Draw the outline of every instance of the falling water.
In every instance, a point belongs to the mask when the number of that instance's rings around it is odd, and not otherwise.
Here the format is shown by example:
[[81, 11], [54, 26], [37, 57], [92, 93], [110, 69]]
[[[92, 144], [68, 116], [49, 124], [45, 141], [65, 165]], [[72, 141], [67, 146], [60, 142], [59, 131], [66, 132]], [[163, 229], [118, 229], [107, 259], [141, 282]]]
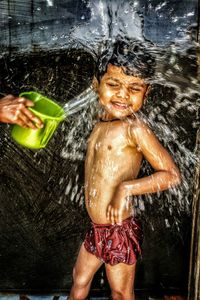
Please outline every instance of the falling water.
[[[171, 189], [163, 194], [142, 196], [135, 199], [135, 204], [138, 213], [145, 210], [145, 203], [155, 203], [155, 198], [160, 199], [158, 211], [163, 212], [168, 206], [169, 215], [173, 217], [171, 221], [179, 231], [179, 215], [183, 212], [190, 215], [192, 197], [191, 197], [194, 168], [197, 162], [197, 158], [195, 155], [195, 131], [198, 127], [199, 123], [198, 116], [198, 110], [200, 102], [199, 95], [199, 79], [197, 76], [197, 63], [196, 58], [198, 54], [198, 45], [194, 42], [189, 44], [187, 38], [183, 38], [164, 48], [160, 46], [154, 46], [148, 42], [145, 42], [141, 34], [132, 30], [136, 35], [138, 40], [142, 40], [151, 53], [156, 59], [156, 72], [154, 77], [150, 82], [152, 90], [144, 112], [140, 113], [141, 117], [149, 124], [160, 140], [169, 151], [179, 167], [182, 175], [182, 182], [181, 186]], [[99, 54], [108, 46], [112, 49], [113, 42], [119, 37], [126, 37], [127, 32], [124, 26], [125, 23], [129, 29], [134, 27], [141, 28], [140, 22], [136, 24], [132, 24], [131, 20], [135, 19], [135, 14], [136, 0], [131, 8], [127, 9], [127, 4], [122, 5], [116, 1], [115, 5], [108, 2], [108, 6], [99, 1], [99, 10], [107, 22], [101, 25], [106, 42], [100, 46]], [[84, 156], [79, 147], [82, 143], [82, 136], [79, 143], [74, 143], [74, 136], [80, 128], [82, 120], [85, 119], [86, 110], [83, 112], [75, 118], [71, 129], [66, 137], [67, 144], [62, 151], [62, 157], [70, 157], [74, 160], [82, 158], [84, 161]], [[156, 11], [161, 11], [166, 4], [165, 2], [154, 7]], [[146, 164], [142, 170], [146, 169], [147, 173], [154, 171]], [[87, 120], [94, 124], [96, 118], [89, 118], [87, 111]], [[169, 221], [166, 217], [165, 222], [167, 227], [169, 227]], [[175, 23], [179, 20], [172, 16], [170, 16]], [[73, 191], [71, 199], [71, 201], [75, 200]], [[68, 153], [67, 147], [74, 150]], [[89, 34], [94, 33], [92, 28]], [[87, 127], [91, 130], [92, 124]], [[94, 114], [97, 114], [93, 107]], [[135, 39], [135, 35], [130, 37]], [[67, 191], [70, 191], [67, 185]], [[160, 17], [163, 17], [161, 12]], [[90, 133], [87, 132], [86, 136]]]
[[63, 109], [65, 110], [66, 114], [67, 117], [76, 113], [88, 106], [88, 105], [96, 100], [97, 100], [97, 94], [94, 90], [92, 86], [86, 89], [86, 90], [76, 97], [65, 104], [64, 103]]

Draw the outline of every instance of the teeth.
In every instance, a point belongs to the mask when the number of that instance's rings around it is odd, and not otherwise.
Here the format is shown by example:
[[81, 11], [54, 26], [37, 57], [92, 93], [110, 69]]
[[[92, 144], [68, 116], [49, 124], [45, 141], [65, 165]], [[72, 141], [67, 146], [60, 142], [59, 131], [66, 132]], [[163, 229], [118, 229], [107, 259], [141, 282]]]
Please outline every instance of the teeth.
[[121, 107], [126, 108], [129, 106], [126, 104], [115, 102], [113, 104]]

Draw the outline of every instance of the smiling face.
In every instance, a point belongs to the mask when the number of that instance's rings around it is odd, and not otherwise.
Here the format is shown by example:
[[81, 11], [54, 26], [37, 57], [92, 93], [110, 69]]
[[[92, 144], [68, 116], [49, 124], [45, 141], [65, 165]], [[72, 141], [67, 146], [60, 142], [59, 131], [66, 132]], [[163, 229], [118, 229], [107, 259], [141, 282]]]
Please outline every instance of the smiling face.
[[124, 72], [124, 68], [116, 66], [109, 64], [106, 72], [101, 79], [98, 89], [99, 97], [99, 101], [106, 111], [110, 119], [111, 118], [120, 118], [118, 119], [124, 118], [138, 111], [142, 107], [148, 88], [143, 79], [130, 75], [126, 75]]

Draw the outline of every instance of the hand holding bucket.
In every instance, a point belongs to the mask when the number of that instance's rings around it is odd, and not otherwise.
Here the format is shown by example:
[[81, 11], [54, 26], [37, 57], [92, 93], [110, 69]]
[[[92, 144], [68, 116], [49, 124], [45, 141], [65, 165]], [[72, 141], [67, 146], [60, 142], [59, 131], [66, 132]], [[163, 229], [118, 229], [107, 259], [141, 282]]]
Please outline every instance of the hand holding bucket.
[[12, 138], [18, 143], [23, 146], [32, 149], [38, 149], [46, 147], [49, 141], [57, 127], [58, 127], [59, 123], [65, 119], [65, 113], [62, 107], [61, 108], [58, 104], [51, 100], [34, 91], [20, 93], [20, 97], [26, 98], [30, 100], [34, 103], [34, 107], [29, 107], [30, 112], [31, 111], [38, 117], [42, 120], [43, 124], [43, 128], [34, 129], [21, 127], [18, 125], [14, 125], [11, 134]]

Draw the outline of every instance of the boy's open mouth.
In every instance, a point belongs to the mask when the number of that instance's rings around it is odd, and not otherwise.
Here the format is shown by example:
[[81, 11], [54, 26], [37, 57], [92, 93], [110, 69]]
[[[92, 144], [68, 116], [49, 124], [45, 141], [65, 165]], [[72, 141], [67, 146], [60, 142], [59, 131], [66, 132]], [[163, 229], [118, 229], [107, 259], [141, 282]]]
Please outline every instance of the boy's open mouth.
[[121, 102], [111, 101], [112, 106], [113, 106], [118, 109], [123, 110], [127, 109], [129, 106], [128, 104], [122, 103]]

